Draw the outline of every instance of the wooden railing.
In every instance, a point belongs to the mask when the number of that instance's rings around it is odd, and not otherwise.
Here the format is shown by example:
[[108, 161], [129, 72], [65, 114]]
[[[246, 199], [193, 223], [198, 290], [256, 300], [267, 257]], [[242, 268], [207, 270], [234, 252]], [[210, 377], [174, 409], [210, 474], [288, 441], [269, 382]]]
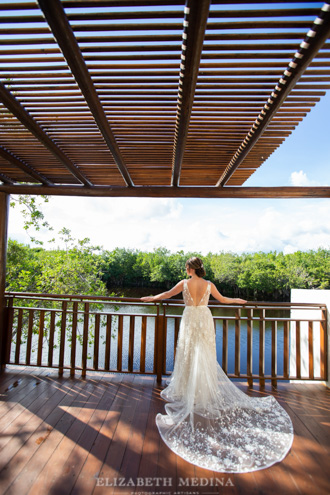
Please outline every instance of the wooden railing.
[[[60, 375], [68, 368], [73, 376], [77, 370], [85, 377], [87, 370], [95, 370], [126, 373], [156, 374], [159, 383], [163, 375], [168, 375], [172, 370], [183, 305], [183, 300], [168, 300], [155, 304], [146, 304], [134, 298], [79, 296], [21, 293], [6, 293], [6, 363], [13, 364], [57, 368]], [[269, 378], [275, 386], [278, 380], [327, 380], [327, 313], [325, 304], [260, 303], [255, 302], [242, 306], [227, 306], [210, 300], [210, 306], [214, 319], [218, 358], [223, 369], [230, 378], [245, 378], [251, 386], [254, 380], [259, 380], [261, 385]], [[297, 309], [306, 311], [306, 317], [292, 317]], [[290, 348], [290, 340], [296, 344]]]

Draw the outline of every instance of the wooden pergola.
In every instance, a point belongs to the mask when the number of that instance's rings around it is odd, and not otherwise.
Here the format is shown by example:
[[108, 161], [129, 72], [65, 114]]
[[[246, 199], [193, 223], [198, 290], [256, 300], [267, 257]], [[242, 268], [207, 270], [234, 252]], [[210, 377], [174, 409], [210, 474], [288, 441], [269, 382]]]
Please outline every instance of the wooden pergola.
[[39, 194], [58, 195], [238, 198], [248, 197], [330, 197], [330, 187], [245, 187], [244, 183], [281, 144], [330, 87], [330, 4], [321, 2], [289, 2], [288, 8], [278, 7], [275, 1], [254, 0], [253, 7], [243, 0], [226, 2], [205, 0], [74, 0], [38, 0], [0, 4], [0, 272], [0, 323], [3, 319], [8, 207], [9, 194]]

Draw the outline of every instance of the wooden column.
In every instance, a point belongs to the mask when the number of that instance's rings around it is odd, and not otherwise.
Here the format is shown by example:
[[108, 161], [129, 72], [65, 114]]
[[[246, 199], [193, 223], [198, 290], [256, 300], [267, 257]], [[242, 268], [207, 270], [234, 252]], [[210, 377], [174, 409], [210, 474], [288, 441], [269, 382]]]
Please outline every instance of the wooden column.
[[6, 338], [7, 338], [5, 322], [5, 296], [4, 298], [5, 290], [6, 266], [7, 243], [8, 229], [9, 201], [9, 195], [5, 193], [0, 193], [0, 373], [5, 369], [5, 360], [4, 356], [6, 347]]

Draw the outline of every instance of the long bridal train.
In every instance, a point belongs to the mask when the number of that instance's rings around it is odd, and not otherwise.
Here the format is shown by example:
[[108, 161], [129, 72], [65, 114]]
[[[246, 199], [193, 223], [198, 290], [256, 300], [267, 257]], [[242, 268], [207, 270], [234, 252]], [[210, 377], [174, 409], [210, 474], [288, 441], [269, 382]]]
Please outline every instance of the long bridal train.
[[189, 462], [206, 469], [218, 472], [243, 473], [264, 469], [283, 459], [290, 449], [293, 441], [293, 427], [290, 417], [274, 397], [254, 398], [248, 396], [237, 388], [229, 379], [217, 362], [213, 318], [210, 310], [207, 306], [212, 285], [208, 283], [206, 291], [199, 304], [195, 306], [185, 280], [183, 292], [185, 307], [181, 322], [174, 370], [166, 388], [161, 392], [161, 396], [169, 402], [165, 407], [166, 415], [157, 414], [156, 421], [161, 437], [171, 450]]

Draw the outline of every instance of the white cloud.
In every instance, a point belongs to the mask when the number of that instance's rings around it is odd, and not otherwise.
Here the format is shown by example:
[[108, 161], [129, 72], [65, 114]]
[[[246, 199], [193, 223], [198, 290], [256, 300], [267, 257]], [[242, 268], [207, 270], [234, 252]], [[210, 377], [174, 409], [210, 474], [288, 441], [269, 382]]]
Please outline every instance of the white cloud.
[[322, 184], [314, 180], [310, 180], [307, 175], [302, 169], [298, 172], [296, 171], [291, 173], [290, 178], [290, 182], [293, 186], [300, 187], [305, 186], [303, 187], [314, 186], [326, 186], [326, 184]]
[[[179, 250], [200, 252], [201, 254], [224, 251], [240, 252], [269, 251], [274, 250], [288, 252], [299, 250], [317, 249], [319, 246], [330, 247], [330, 200], [301, 199], [293, 200], [226, 200], [134, 198], [52, 198], [43, 208], [46, 218], [54, 227], [56, 233], [64, 226], [70, 229], [73, 237], [80, 239], [89, 237], [93, 245], [99, 245], [109, 250], [120, 247], [150, 251], [156, 247], [163, 246], [174, 252]], [[9, 229], [9, 236], [21, 242], [29, 241], [23, 229], [23, 224], [19, 211], [14, 209], [10, 214]], [[36, 235], [45, 241], [54, 235], [41, 232]]]

